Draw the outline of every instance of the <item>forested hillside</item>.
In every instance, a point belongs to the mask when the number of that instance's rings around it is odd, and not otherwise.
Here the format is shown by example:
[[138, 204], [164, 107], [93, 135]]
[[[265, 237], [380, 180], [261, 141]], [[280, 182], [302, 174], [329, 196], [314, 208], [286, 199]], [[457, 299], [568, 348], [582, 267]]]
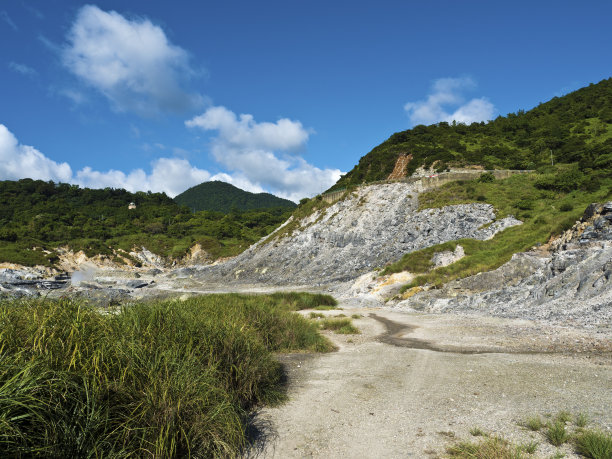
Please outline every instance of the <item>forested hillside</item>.
[[[84, 250], [87, 255], [105, 254], [113, 257], [113, 250], [121, 250], [123, 256], [134, 248], [144, 247], [161, 256], [180, 257], [197, 242], [214, 257], [234, 255], [273, 230], [289, 216], [291, 210], [280, 208], [228, 213], [204, 211], [193, 214], [189, 208], [179, 205], [162, 193], [131, 193], [121, 189], [90, 189], [62, 183], [58, 184], [38, 180], [24, 179], [17, 181], [0, 181], [0, 262], [11, 262], [29, 265], [39, 264], [51, 265], [58, 260], [54, 249], [65, 245], [75, 250]], [[135, 208], [129, 209], [130, 203], [135, 203]]]
[[330, 190], [341, 189], [352, 185], [386, 179], [393, 170], [399, 155], [413, 155], [406, 168], [408, 176], [421, 166], [434, 167], [440, 172], [450, 167], [479, 165], [487, 169], [538, 169], [552, 164], [575, 164], [575, 175], [584, 174], [596, 180], [612, 174], [612, 78], [583, 88], [562, 97], [556, 97], [527, 112], [521, 111], [502, 116], [490, 122], [473, 123], [469, 125], [443, 122], [428, 126], [419, 125], [409, 130], [393, 134], [390, 138], [361, 158], [358, 164], [334, 185]]
[[175, 202], [188, 207], [194, 211], [200, 211], [205, 210], [222, 212], [226, 213], [232, 210], [247, 210], [282, 207], [288, 209], [296, 208], [296, 204], [289, 200], [283, 199], [268, 193], [251, 193], [240, 189], [228, 183], [217, 181], [210, 181], [192, 187], [174, 198]]

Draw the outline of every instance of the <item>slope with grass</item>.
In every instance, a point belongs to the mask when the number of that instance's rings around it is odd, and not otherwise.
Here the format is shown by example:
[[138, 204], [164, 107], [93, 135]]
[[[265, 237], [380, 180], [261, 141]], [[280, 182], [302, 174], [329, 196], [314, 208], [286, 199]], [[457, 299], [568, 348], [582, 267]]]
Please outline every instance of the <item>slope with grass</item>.
[[242, 211], [247, 210], [277, 208], [294, 209], [297, 205], [289, 200], [280, 198], [268, 193], [253, 193], [242, 190], [228, 183], [219, 181], [209, 181], [192, 187], [175, 197], [174, 201], [181, 205], [186, 206], [195, 212], [204, 210], [228, 213], [234, 209]]
[[439, 171], [452, 167], [478, 165], [488, 169], [511, 169], [532, 170], [551, 164], [551, 159], [556, 163], [568, 164], [577, 163], [580, 171], [595, 180], [610, 175], [612, 167], [612, 78], [583, 88], [562, 97], [557, 97], [526, 112], [522, 110], [498, 118], [490, 122], [473, 123], [469, 125], [442, 122], [429, 126], [419, 125], [409, 130], [393, 134], [390, 138], [361, 158], [356, 166], [336, 183], [330, 190], [342, 189], [364, 183], [386, 179], [394, 170], [398, 158], [410, 155], [410, 159], [405, 168], [405, 174], [410, 175], [420, 167], [434, 167]]

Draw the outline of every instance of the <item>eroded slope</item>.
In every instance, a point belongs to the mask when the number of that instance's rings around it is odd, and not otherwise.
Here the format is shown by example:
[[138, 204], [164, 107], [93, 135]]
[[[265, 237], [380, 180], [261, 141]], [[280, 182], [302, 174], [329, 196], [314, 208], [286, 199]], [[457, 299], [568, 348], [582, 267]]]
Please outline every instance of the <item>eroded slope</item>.
[[521, 223], [511, 217], [496, 222], [493, 206], [486, 204], [465, 204], [418, 211], [418, 195], [413, 185], [405, 183], [392, 183], [363, 187], [325, 209], [317, 211], [299, 223], [299, 229], [291, 234], [286, 234], [260, 242], [229, 262], [201, 270], [198, 277], [206, 281], [232, 282], [254, 284], [263, 283], [277, 285], [324, 285], [352, 280], [362, 274], [399, 258], [408, 252], [444, 242], [463, 238], [488, 239], [503, 229]]

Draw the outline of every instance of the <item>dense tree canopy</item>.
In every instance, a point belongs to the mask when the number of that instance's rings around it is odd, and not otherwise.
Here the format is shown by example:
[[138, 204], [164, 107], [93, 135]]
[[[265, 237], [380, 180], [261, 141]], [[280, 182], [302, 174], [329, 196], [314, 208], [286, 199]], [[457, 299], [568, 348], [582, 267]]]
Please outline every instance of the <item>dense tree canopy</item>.
[[[103, 254], [113, 256], [113, 249], [128, 252], [134, 248], [144, 247], [162, 256], [181, 257], [194, 243], [199, 243], [215, 257], [236, 254], [270, 232], [286, 219], [291, 212], [285, 208], [258, 209], [247, 211], [234, 211], [227, 213], [207, 211], [192, 213], [189, 208], [179, 205], [162, 193], [128, 192], [122, 189], [90, 189], [62, 183], [58, 184], [38, 180], [25, 179], [17, 181], [0, 181], [0, 261], [15, 262], [25, 264], [51, 264], [58, 259], [54, 249], [60, 246], [67, 246], [75, 250], [84, 250], [88, 255]], [[133, 203], [137, 206], [130, 210], [129, 203]]]
[[283, 199], [268, 193], [251, 193], [240, 189], [228, 183], [217, 181], [210, 181], [192, 187], [174, 198], [177, 203], [184, 205], [195, 211], [207, 210], [227, 213], [234, 209], [243, 211], [248, 210], [270, 208], [283, 207], [289, 209], [295, 208], [296, 204], [289, 200]]

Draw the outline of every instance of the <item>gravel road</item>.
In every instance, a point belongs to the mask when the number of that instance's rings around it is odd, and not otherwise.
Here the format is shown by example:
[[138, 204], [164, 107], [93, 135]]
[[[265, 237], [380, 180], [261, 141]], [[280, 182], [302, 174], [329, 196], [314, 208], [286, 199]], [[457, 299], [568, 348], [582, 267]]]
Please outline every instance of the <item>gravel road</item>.
[[[555, 327], [531, 321], [447, 315], [408, 314], [381, 309], [360, 309], [331, 311], [327, 314], [362, 314], [354, 323], [362, 331], [360, 335], [328, 335], [340, 349], [336, 352], [322, 355], [298, 354], [278, 356], [286, 364], [289, 380], [289, 401], [278, 407], [263, 409], [254, 419], [256, 442], [246, 456], [269, 458], [317, 457], [334, 458], [426, 458], [443, 457], [447, 446], [459, 440], [474, 440], [469, 430], [476, 427], [516, 442], [538, 441], [537, 457], [549, 457], [558, 450], [547, 443], [542, 434], [521, 428], [517, 423], [534, 414], [549, 415], [565, 409], [573, 413], [588, 412], [592, 424], [608, 430], [612, 429], [612, 344], [610, 335], [575, 329]], [[559, 449], [569, 457], [576, 457], [568, 445]]]

